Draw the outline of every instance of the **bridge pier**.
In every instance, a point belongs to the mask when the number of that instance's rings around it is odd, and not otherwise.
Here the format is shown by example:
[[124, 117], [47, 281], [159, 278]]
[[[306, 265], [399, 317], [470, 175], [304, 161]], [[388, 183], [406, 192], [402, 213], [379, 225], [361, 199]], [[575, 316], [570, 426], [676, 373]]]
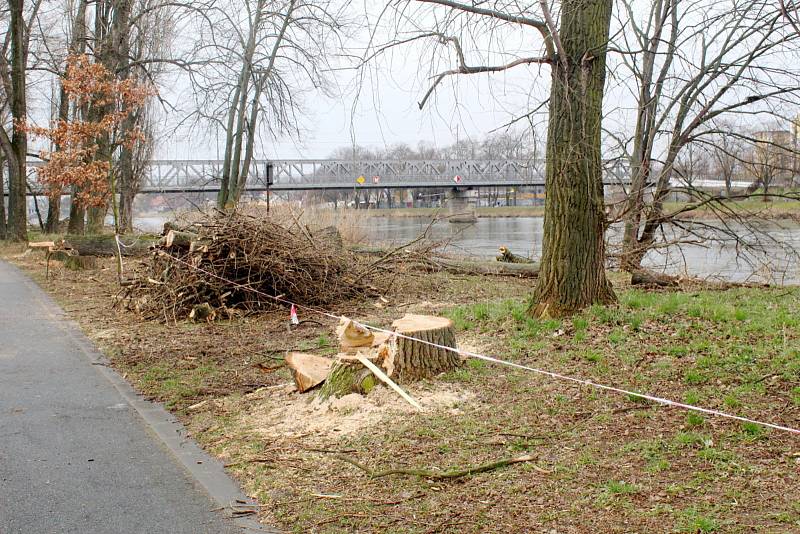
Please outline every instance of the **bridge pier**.
[[467, 194], [469, 189], [456, 187], [449, 189], [446, 196], [448, 208], [448, 221], [451, 223], [472, 223], [477, 222], [477, 217], [475, 207], [469, 203]]

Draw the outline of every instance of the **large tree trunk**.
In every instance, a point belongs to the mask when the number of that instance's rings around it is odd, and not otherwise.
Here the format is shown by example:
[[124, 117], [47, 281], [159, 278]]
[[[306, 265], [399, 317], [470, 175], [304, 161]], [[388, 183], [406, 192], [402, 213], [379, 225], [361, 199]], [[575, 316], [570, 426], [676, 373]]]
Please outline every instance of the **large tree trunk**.
[[540, 272], [531, 308], [535, 316], [565, 316], [595, 303], [608, 303], [615, 300], [613, 289], [606, 277], [604, 241], [605, 219], [601, 156], [601, 134], [602, 102], [606, 67], [605, 54], [612, 8], [612, 0], [564, 0], [562, 8], [560, 38], [566, 57], [559, 57], [552, 69], [546, 172], [546, 191], [543, 249]]
[[77, 198], [77, 188], [73, 186], [70, 205], [69, 220], [67, 233], [74, 235], [82, 235], [85, 231], [85, 218], [86, 212], [85, 208]]
[[14, 157], [9, 157], [9, 200], [7, 234], [7, 238], [16, 241], [27, 241], [26, 159], [27, 155], [27, 135], [24, 128], [20, 128], [16, 121], [23, 123], [27, 120], [26, 87], [26, 25], [23, 14], [24, 4], [23, 0], [10, 0], [9, 4], [11, 15], [11, 48], [12, 52], [11, 81], [13, 94], [11, 96], [11, 111], [14, 124], [11, 145]]
[[92, 235], [101, 234], [104, 228], [105, 218], [108, 211], [108, 206], [94, 207], [89, 207], [87, 215], [87, 222], [86, 229], [87, 233]]
[[[47, 218], [45, 226], [45, 232], [51, 234], [59, 232], [61, 196], [61, 190], [56, 193], [50, 193], [48, 197], [49, 200]], [[63, 83], [60, 83], [58, 116], [57, 119], [61, 121], [67, 121], [69, 118], [69, 101]]]
[[129, 187], [122, 187], [120, 193], [119, 216], [119, 232], [122, 234], [133, 232], [133, 211], [136, 192]]
[[46, 233], [51, 234], [59, 232], [59, 228], [61, 209], [60, 211], [61, 197], [61, 193], [53, 194], [48, 196], [48, 210], [44, 228]]

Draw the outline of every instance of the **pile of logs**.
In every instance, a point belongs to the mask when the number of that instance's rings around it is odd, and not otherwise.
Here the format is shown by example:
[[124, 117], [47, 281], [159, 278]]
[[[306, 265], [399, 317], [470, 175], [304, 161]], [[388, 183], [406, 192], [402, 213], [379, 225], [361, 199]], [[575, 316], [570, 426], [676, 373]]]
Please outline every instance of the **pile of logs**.
[[295, 352], [288, 355], [286, 361], [292, 372], [298, 391], [305, 392], [318, 387], [318, 395], [322, 398], [339, 397], [352, 393], [367, 394], [380, 380], [395, 388], [397, 383], [405, 383], [434, 376], [457, 367], [461, 364], [461, 358], [456, 352], [443, 347], [456, 348], [455, 332], [451, 321], [446, 318], [434, 316], [408, 314], [392, 323], [391, 333], [375, 333], [351, 320], [343, 318], [336, 331], [340, 346], [339, 353], [335, 358], [326, 358], [315, 355]]
[[219, 214], [187, 227], [167, 226], [161, 240], [154, 245], [152, 258], [138, 268], [135, 279], [128, 282], [121, 296], [128, 307], [141, 313], [145, 318], [171, 321], [189, 318], [223, 317], [232, 311], [251, 312], [278, 306], [275, 297], [306, 305], [322, 306], [385, 294], [392, 278], [385, 275], [389, 258], [369, 258], [350, 251], [342, 245], [341, 238], [333, 228], [314, 230], [296, 220], [289, 223], [237, 213]]

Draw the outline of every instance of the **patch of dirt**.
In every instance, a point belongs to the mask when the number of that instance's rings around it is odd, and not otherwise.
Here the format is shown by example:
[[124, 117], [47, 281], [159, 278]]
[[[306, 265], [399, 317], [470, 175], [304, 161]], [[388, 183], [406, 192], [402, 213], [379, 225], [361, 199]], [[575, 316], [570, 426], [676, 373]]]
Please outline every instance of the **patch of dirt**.
[[[385, 420], [401, 418], [406, 415], [416, 413], [416, 409], [387, 387], [377, 386], [367, 395], [352, 394], [336, 399], [320, 400], [314, 392], [300, 395], [290, 386], [278, 389], [257, 391], [245, 396], [251, 405], [250, 409], [240, 414], [238, 423], [264, 438], [312, 437], [324, 440], [335, 439], [342, 436], [352, 435], [379, 424]], [[473, 392], [453, 384], [433, 384], [429, 383], [403, 387], [423, 408], [423, 412], [445, 410], [453, 414], [459, 413], [459, 407], [475, 396]]]

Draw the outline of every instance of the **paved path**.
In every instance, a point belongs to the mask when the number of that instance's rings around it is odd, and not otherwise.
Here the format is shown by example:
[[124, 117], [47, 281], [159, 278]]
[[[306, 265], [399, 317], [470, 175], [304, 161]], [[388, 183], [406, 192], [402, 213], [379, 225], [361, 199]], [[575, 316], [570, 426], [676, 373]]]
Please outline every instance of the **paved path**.
[[[103, 359], [73, 325], [62, 318], [59, 309], [44, 293], [16, 269], [0, 261], [0, 534], [36, 534], [63, 533], [222, 534], [246, 532], [240, 526], [213, 509], [221, 507], [205, 490], [223, 495], [238, 492], [229, 479], [223, 479], [220, 465], [200, 453], [195, 444], [180, 436], [181, 427], [171, 420], [161, 408], [138, 399], [116, 373], [91, 362]], [[206, 471], [191, 477], [184, 465], [191, 463]]]

